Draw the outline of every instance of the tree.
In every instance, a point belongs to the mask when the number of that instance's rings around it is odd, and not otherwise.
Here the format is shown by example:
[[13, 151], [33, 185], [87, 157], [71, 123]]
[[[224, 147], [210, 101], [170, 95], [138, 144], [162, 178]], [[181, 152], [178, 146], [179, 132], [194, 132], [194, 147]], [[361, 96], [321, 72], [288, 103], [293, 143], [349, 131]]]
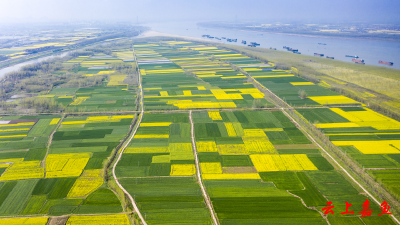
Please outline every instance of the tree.
[[303, 99], [307, 98], [307, 94], [305, 90], [301, 90], [301, 88], [298, 93], [300, 98]]

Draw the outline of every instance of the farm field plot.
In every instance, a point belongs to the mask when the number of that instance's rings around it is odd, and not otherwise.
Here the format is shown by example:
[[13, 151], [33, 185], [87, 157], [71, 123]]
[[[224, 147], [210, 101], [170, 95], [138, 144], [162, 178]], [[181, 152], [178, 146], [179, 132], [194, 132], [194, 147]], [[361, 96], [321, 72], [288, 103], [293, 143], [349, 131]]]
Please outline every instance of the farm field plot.
[[[28, 161], [35, 162], [43, 160], [46, 153], [46, 148], [49, 136], [55, 128], [60, 120], [61, 116], [57, 115], [52, 116], [6, 116], [1, 118], [0, 123], [0, 158], [2, 167], [4, 168], [12, 166], [14, 162], [22, 166], [23, 165], [22, 161]], [[1, 180], [8, 180], [4, 176]], [[7, 172], [6, 172], [6, 174], [12, 174]]]
[[77, 90], [73, 99], [73, 102], [70, 103], [66, 109], [66, 111], [83, 111], [90, 112], [94, 111], [98, 112], [105, 111], [136, 111], [136, 90], [135, 88], [127, 90], [125, 85], [123, 88], [119, 87], [99, 86], [95, 86], [88, 88], [81, 88]]
[[60, 36], [56, 37], [52, 35], [54, 37], [32, 37], [28, 39], [33, 42], [29, 45], [26, 45], [14, 48], [4, 48], [0, 49], [0, 55], [4, 55], [11, 59], [17, 59], [26, 56], [28, 56], [37, 49], [46, 48], [51, 49], [58, 48], [69, 47], [78, 43], [82, 41], [85, 41], [87, 37], [91, 37], [95, 38], [98, 34], [98, 32], [85, 32], [85, 35], [81, 35], [84, 33], [76, 32], [72, 32], [68, 34], [66, 32]]
[[[397, 173], [394, 169], [400, 168], [400, 122], [385, 116], [365, 107], [342, 107], [344, 108], [316, 109], [298, 109], [298, 112], [302, 114], [305, 118], [311, 121], [314, 119], [314, 125], [322, 130], [328, 136], [331, 141], [343, 151], [347, 153], [350, 157], [362, 167], [369, 169], [379, 168], [379, 171], [370, 171], [370, 173], [375, 179], [379, 181], [395, 195], [400, 197], [400, 184], [396, 181], [397, 177]], [[386, 177], [382, 180], [382, 174], [392, 174], [393, 178], [389, 179]]]
[[[358, 209], [365, 200], [351, 184], [335, 171], [333, 166], [319, 153], [318, 149], [313, 149], [306, 138], [302, 134], [280, 111], [209, 111], [194, 113], [196, 143], [203, 180], [221, 224], [270, 224], [283, 223], [318, 224], [325, 224], [326, 222], [318, 212], [307, 207], [314, 207], [320, 210], [331, 200], [337, 206], [336, 211], [341, 210], [347, 198], [356, 201]], [[329, 221], [343, 219], [335, 213], [334, 217], [328, 216]], [[318, 182], [329, 174], [333, 180]], [[306, 207], [293, 194], [301, 198], [305, 202]], [[384, 221], [389, 218], [381, 218], [376, 215], [375, 219]], [[326, 189], [324, 185], [338, 183]], [[292, 208], [285, 210], [285, 209], [289, 203]], [[379, 210], [378, 206], [374, 205], [374, 210]], [[328, 189], [332, 192], [322, 192]]]
[[[129, 115], [68, 117], [60, 121], [60, 118], [46, 116], [34, 118], [19, 117], [21, 118], [3, 117], [2, 122], [2, 126], [12, 128], [17, 125], [26, 126], [22, 122], [34, 125], [27, 134], [27, 138], [43, 140], [38, 143], [34, 141], [28, 142], [21, 138], [20, 145], [11, 149], [12, 140], [7, 141], [6, 152], [0, 153], [2, 158], [0, 165], [7, 167], [0, 177], [0, 191], [1, 195], [0, 202], [0, 215], [4, 216], [17, 215], [52, 215], [106, 213], [118, 213], [122, 211], [121, 203], [116, 195], [103, 184], [104, 170], [104, 162], [128, 132], [131, 123], [134, 116]], [[47, 149], [48, 137], [59, 122], [60, 125], [53, 136], [51, 146]], [[11, 154], [14, 158], [5, 158]]]
[[195, 177], [195, 163], [190, 135], [189, 113], [153, 114], [146, 113], [135, 136], [124, 152], [121, 159], [116, 168], [116, 175], [123, 186], [135, 199], [142, 214], [147, 216], [146, 222], [149, 224], [155, 224], [166, 223], [173, 224], [177, 223], [192, 224], [211, 224], [211, 216], [206, 206], [198, 183]]
[[57, 102], [67, 106], [66, 111], [70, 112], [83, 111], [87, 112], [98, 111], [132, 111], [136, 110], [136, 95], [137, 90], [133, 75], [126, 74], [112, 69], [117, 66], [122, 68], [127, 67], [134, 67], [135, 65], [129, 60], [134, 58], [132, 51], [122, 49], [119, 51], [114, 51], [115, 57], [102, 54], [98, 54], [93, 56], [80, 56], [63, 63], [67, 65], [71, 64], [76, 66], [72, 72], [80, 73], [82, 77], [100, 77], [104, 80], [95, 86], [84, 88], [62, 87], [58, 87], [51, 90], [48, 95], [43, 95], [39, 97], [53, 98]]
[[[361, 105], [361, 103], [332, 91], [322, 86], [315, 84], [304, 79], [291, 74], [291, 71], [279, 70], [269, 68], [255, 67], [253, 68], [242, 68], [260, 83], [289, 104], [295, 106], [310, 106], [333, 105]], [[302, 98], [299, 93], [300, 91], [304, 91], [306, 95]]]
[[[302, 191], [303, 185], [296, 174], [308, 170], [318, 170], [317, 165], [323, 170], [333, 169], [326, 160], [321, 164], [314, 165], [312, 155], [324, 159], [318, 152], [305, 150], [295, 148], [305, 146], [310, 147], [310, 143], [300, 131], [279, 111], [206, 111], [193, 113], [193, 120], [195, 124], [195, 133], [197, 149], [203, 180], [221, 224], [261, 224], [288, 223], [296, 222], [302, 224], [326, 224], [325, 220], [315, 211], [304, 207], [299, 199], [293, 196], [285, 190]], [[274, 142], [277, 146], [292, 146], [292, 154], [280, 153], [275, 147]], [[312, 190], [321, 201], [312, 203], [312, 207], [326, 204], [325, 200], [316, 190]], [[283, 210], [288, 204], [292, 205], [290, 210]]]
[[246, 76], [234, 70], [229, 64], [210, 58], [207, 54], [214, 54], [221, 59], [237, 59], [241, 58], [250, 59], [243, 56], [238, 57], [235, 53], [219, 49], [212, 47], [208, 47], [187, 42], [167, 42], [163, 43], [175, 47], [171, 48], [157, 44], [151, 44], [135, 43], [134, 47], [143, 80], [145, 110], [151, 110], [174, 109], [225, 108], [250, 107], [268, 107], [273, 105], [264, 99], [264, 95], [251, 84], [247, 82]]

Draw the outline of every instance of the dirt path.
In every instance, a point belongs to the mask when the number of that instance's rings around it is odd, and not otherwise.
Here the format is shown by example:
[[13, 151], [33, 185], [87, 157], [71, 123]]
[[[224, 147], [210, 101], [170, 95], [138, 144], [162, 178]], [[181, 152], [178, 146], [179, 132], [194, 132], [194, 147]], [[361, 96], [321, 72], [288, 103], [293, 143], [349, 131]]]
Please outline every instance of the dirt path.
[[48, 155], [49, 154], [50, 146], [51, 146], [54, 134], [60, 126], [64, 118], [65, 118], [66, 114], [64, 113], [58, 122], [56, 126], [49, 137], [48, 142], [46, 147], [47, 147], [46, 155], [45, 156], [41, 163], [44, 169], [44, 177], [46, 177], [46, 167], [45, 163]]
[[208, 207], [210, 211], [213, 221], [215, 225], [218, 225], [219, 223], [216, 216], [215, 217], [215, 213], [209, 197], [206, 191], [201, 178], [200, 167], [197, 153], [196, 144], [194, 136], [194, 124], [192, 118], [192, 111], [190, 111], [189, 116], [190, 121], [191, 125], [191, 136], [193, 151], [195, 159], [197, 179], [201, 187], [202, 193]]
[[[139, 118], [131, 135], [125, 142], [122, 147], [119, 151], [118, 153], [118, 157], [112, 168], [112, 174], [114, 178], [116, 183], [123, 192], [127, 195], [133, 206], [135, 211], [138, 215], [141, 220], [142, 224], [147, 225], [147, 224], [144, 218], [140, 212], [138, 207], [134, 199], [133, 198], [120, 183], [116, 175], [115, 174], [115, 169], [117, 165], [120, 160], [125, 149], [129, 144], [135, 135], [140, 125], [144, 113], [143, 100], [143, 91], [141, 81], [141, 76], [139, 68], [138, 71], [139, 86], [140, 94], [140, 106], [141, 110], [139, 116]], [[136, 62], [136, 58], [135, 56], [135, 60]]]

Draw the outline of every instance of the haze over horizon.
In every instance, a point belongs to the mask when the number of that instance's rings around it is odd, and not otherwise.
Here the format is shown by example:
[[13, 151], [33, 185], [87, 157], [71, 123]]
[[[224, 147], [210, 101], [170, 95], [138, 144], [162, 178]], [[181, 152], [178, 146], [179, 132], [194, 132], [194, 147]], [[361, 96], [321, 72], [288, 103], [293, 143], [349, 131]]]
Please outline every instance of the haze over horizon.
[[236, 15], [239, 22], [254, 20], [273, 22], [277, 21], [286, 22], [338, 23], [357, 22], [398, 24], [400, 20], [400, 1], [396, 0], [338, 0], [334, 1], [318, 0], [283, 0], [279, 1], [263, 0], [250, 0], [245, 2], [237, 0], [223, 1], [208, 0], [198, 1], [172, 0], [168, 1], [154, 0], [87, 0], [83, 1], [79, 0], [39, 0], [35, 1], [25, 0], [0, 0], [0, 23], [54, 22], [98, 21], [107, 22], [129, 22], [136, 23], [138, 17], [140, 23], [166, 21], [210, 21], [214, 20], [225, 21], [235, 21]]

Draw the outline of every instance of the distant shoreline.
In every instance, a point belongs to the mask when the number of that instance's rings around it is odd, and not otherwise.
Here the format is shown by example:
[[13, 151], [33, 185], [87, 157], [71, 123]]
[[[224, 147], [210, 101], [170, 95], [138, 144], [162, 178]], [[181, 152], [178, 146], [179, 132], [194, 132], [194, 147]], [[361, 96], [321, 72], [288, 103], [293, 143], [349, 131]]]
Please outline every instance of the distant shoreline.
[[150, 30], [143, 33], [136, 37], [134, 38], [142, 38], [151, 37], [162, 36], [173, 37], [182, 38], [186, 39], [199, 41], [206, 42], [223, 43], [222, 41], [211, 40], [200, 38], [185, 36], [172, 34], [166, 33], [157, 32], [157, 31]]
[[263, 33], [276, 34], [287, 35], [303, 37], [307, 37], [324, 38], [346, 39], [357, 40], [364, 40], [377, 41], [396, 42], [400, 42], [400, 38], [399, 40], [393, 39], [376, 38], [370, 37], [372, 38], [366, 37], [341, 37], [337, 36], [321, 35], [306, 34], [292, 33], [287, 33], [268, 31], [262, 31], [243, 29], [230, 28], [222, 27], [212, 27], [201, 25], [197, 25], [206, 28], [220, 29], [229, 30], [234, 30], [250, 32]]

